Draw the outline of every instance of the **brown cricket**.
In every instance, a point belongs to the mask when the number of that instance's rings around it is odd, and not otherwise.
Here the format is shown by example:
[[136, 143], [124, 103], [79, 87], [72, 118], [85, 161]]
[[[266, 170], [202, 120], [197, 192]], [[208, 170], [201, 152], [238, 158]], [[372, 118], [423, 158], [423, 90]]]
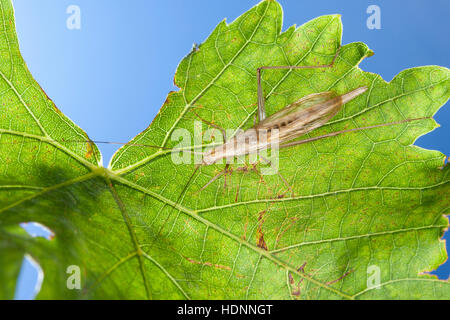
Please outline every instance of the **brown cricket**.
[[[203, 165], [210, 165], [224, 159], [255, 153], [274, 144], [274, 139], [277, 139], [276, 144], [283, 148], [283, 144], [301, 136], [325, 124], [338, 113], [343, 105], [366, 91], [368, 87], [362, 86], [342, 95], [337, 95], [331, 91], [312, 94], [304, 97], [266, 118], [265, 113], [261, 113], [261, 107], [259, 107], [260, 122], [253, 127], [236, 135], [227, 141], [222, 145], [218, 146], [204, 154], [203, 159]], [[265, 139], [261, 139], [261, 135], [265, 135]]]

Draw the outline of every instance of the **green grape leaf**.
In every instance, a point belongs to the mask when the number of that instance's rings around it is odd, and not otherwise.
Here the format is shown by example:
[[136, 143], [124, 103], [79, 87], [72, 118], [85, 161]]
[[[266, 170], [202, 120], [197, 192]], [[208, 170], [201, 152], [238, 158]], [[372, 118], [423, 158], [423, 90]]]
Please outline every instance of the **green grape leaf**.
[[[175, 83], [181, 90], [170, 93], [159, 113], [148, 128], [116, 153], [107, 169], [102, 167], [100, 152], [83, 131], [59, 111], [32, 77], [20, 55], [11, 0], [0, 0], [1, 10], [0, 55], [0, 277], [3, 297], [12, 298], [12, 279], [17, 276], [19, 257], [26, 253], [39, 263], [45, 275], [38, 298], [91, 299], [384, 299], [424, 298], [449, 299], [450, 283], [425, 273], [438, 267], [446, 258], [445, 244], [440, 238], [448, 226], [449, 190], [449, 168], [442, 153], [413, 146], [416, 139], [437, 127], [432, 117], [449, 98], [449, 69], [437, 66], [426, 66], [404, 70], [388, 83], [378, 75], [362, 71], [358, 66], [363, 59], [373, 54], [363, 42], [341, 45], [342, 27], [339, 15], [323, 16], [282, 32], [282, 9], [276, 1], [263, 1], [231, 23], [221, 22], [206, 40], [183, 59], [176, 72]], [[278, 174], [262, 175], [263, 162], [233, 163], [223, 176], [224, 164], [202, 166], [194, 173], [195, 163], [175, 164], [171, 149], [180, 145], [178, 133], [188, 133], [192, 144], [197, 130], [204, 133], [216, 126], [235, 131], [252, 127], [256, 110], [257, 92], [256, 69], [261, 66], [291, 65], [306, 66], [330, 64], [339, 49], [333, 68], [263, 70], [263, 87], [268, 115], [308, 94], [331, 90], [340, 94], [365, 85], [368, 91], [345, 105], [331, 121], [306, 136], [313, 137], [341, 130], [424, 117], [428, 119], [348, 133], [280, 150]], [[29, 237], [17, 231], [19, 223], [36, 221], [52, 230], [54, 237], [50, 240]], [[209, 122], [196, 125], [200, 117]], [[187, 151], [189, 161], [196, 156]], [[81, 289], [76, 288], [78, 275]]]

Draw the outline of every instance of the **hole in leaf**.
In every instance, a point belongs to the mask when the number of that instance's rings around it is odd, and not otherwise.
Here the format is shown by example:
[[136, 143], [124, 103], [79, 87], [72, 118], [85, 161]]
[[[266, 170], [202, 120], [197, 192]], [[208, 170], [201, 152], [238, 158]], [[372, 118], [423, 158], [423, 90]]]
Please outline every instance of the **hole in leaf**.
[[[435, 275], [440, 279], [442, 280], [446, 280], [450, 278], [450, 259], [447, 257], [447, 260], [435, 270], [431, 271], [430, 274]], [[442, 239], [446, 241], [447, 256], [449, 253], [450, 235], [450, 229], [445, 232], [445, 233]]]
[[[16, 287], [14, 300], [33, 300], [40, 290], [44, 275], [41, 267], [31, 256], [25, 255], [18, 278], [16, 282]], [[55, 235], [53, 231], [47, 227], [37, 222], [27, 222], [19, 224], [31, 237], [41, 237], [51, 241]]]
[[47, 239], [48, 240], [52, 240], [55, 236], [54, 232], [47, 227], [37, 222], [25, 222], [27, 223], [22, 223], [20, 224], [21, 226], [30, 236], [35, 237], [42, 237]]
[[44, 275], [42, 270], [39, 264], [29, 255], [25, 255], [22, 264], [21, 270], [18, 279], [16, 283], [16, 287], [14, 299], [17, 300], [32, 300], [40, 291]]

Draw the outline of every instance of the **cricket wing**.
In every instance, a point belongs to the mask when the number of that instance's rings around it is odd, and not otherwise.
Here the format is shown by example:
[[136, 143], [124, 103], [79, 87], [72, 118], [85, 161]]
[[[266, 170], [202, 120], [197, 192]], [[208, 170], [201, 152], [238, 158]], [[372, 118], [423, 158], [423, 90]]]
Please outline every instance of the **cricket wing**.
[[308, 95], [289, 105], [285, 108], [267, 118], [256, 126], [255, 128], [259, 130], [266, 130], [271, 133], [274, 129], [278, 129], [278, 140], [280, 144], [301, 136], [325, 124], [339, 112], [343, 104], [353, 99], [367, 90], [367, 87], [361, 87], [338, 97], [334, 92], [325, 92]]
[[295, 119], [299, 112], [304, 111], [310, 107], [314, 106], [314, 105], [323, 103], [336, 97], [336, 93], [330, 91], [326, 92], [311, 94], [301, 98], [285, 107], [277, 112], [271, 115], [264, 120], [257, 124], [257, 127], [261, 129], [269, 129], [277, 125], [280, 125], [287, 120], [290, 121]]

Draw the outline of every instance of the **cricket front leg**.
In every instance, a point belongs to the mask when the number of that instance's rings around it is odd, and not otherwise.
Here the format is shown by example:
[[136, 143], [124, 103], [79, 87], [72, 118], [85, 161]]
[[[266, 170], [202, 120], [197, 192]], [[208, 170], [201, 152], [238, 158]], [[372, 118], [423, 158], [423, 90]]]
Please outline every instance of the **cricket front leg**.
[[315, 137], [302, 140], [285, 143], [279, 145], [279, 149], [291, 147], [327, 138], [343, 134], [360, 131], [383, 127], [403, 124], [416, 121], [427, 120], [434, 119], [431, 117], [422, 117], [420, 118], [415, 118], [402, 120], [394, 122], [387, 123], [374, 125], [370, 126], [355, 128], [343, 130], [338, 131]]
[[263, 121], [266, 117], [265, 106], [265, 98], [264, 93], [262, 89], [262, 83], [261, 76], [262, 70], [267, 69], [304, 69], [327, 68], [332, 68], [336, 60], [339, 53], [341, 46], [336, 51], [331, 63], [326, 65], [306, 66], [262, 66], [257, 69], [257, 79], [258, 111], [258, 116], [259, 122]]

